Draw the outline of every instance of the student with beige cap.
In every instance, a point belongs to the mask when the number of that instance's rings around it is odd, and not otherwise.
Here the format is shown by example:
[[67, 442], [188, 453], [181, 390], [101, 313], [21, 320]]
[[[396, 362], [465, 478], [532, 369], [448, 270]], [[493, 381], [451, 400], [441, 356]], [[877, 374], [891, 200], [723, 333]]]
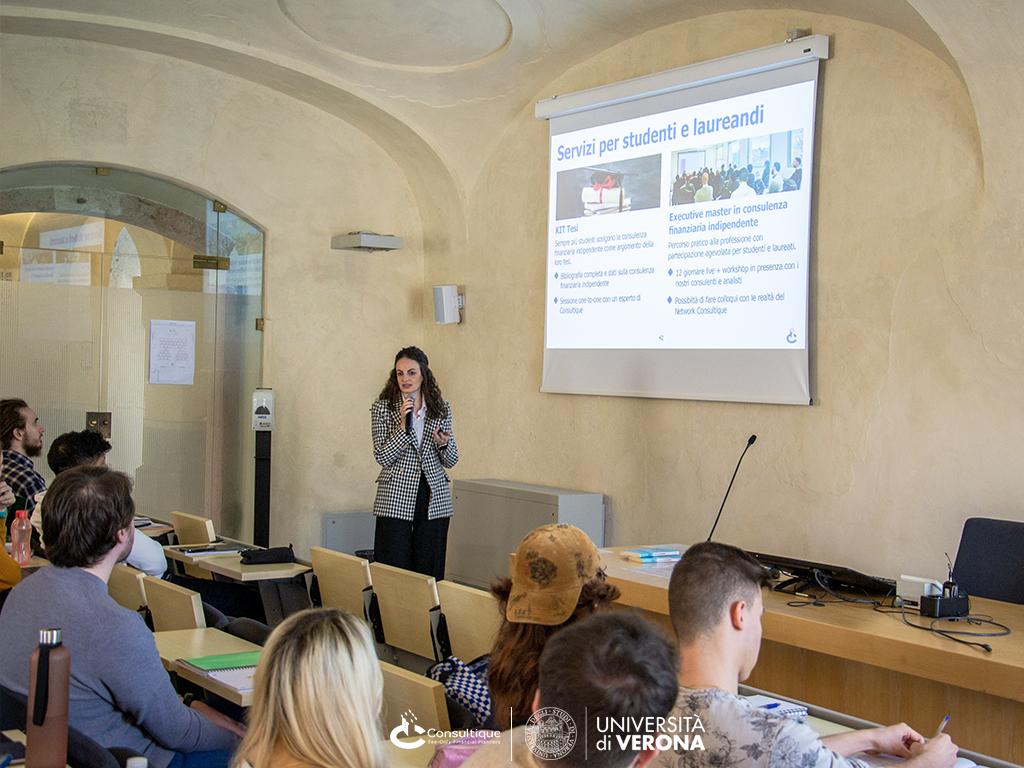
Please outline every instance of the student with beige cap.
[[504, 617], [488, 665], [488, 680], [493, 702], [493, 715], [496, 725], [503, 730], [522, 725], [530, 716], [532, 703], [537, 687], [539, 658], [547, 640], [560, 629], [607, 606], [619, 596], [619, 590], [606, 582], [596, 547], [586, 534], [575, 526], [558, 524], [542, 526], [528, 533], [516, 550], [512, 578], [499, 580], [492, 585], [492, 591], [499, 600]]

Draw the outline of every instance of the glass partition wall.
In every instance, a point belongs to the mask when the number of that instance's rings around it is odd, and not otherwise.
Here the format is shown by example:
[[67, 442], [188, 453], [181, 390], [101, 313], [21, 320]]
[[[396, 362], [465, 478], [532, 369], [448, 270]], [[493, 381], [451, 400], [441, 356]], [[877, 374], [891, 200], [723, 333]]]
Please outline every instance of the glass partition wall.
[[[87, 411], [111, 413], [109, 465], [133, 477], [138, 513], [165, 519], [174, 509], [209, 516], [224, 535], [252, 539], [253, 443], [249, 412], [252, 390], [261, 384], [262, 334], [254, 327], [262, 312], [263, 234], [257, 227], [213, 201], [176, 187], [175, 208], [132, 191], [103, 191], [108, 216], [57, 210], [62, 196], [78, 201], [101, 196], [72, 178], [67, 189], [51, 184], [52, 199], [7, 172], [0, 173], [0, 211], [10, 211], [30, 202], [49, 209], [0, 213], [0, 397], [23, 397], [38, 412], [45, 428], [43, 455], [34, 462], [48, 480], [53, 479], [44, 458], [52, 439], [65, 431], [85, 429]], [[195, 256], [214, 257], [208, 264], [227, 268], [197, 268]]]

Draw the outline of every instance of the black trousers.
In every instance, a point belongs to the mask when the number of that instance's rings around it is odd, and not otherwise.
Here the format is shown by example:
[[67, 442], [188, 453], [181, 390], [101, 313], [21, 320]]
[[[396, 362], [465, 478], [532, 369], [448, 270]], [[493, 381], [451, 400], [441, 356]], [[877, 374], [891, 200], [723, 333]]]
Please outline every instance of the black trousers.
[[425, 477], [421, 472], [417, 494], [413, 521], [377, 516], [375, 526], [374, 559], [378, 562], [431, 576], [438, 580], [444, 579], [449, 517], [427, 520], [427, 514], [430, 498], [430, 489]]

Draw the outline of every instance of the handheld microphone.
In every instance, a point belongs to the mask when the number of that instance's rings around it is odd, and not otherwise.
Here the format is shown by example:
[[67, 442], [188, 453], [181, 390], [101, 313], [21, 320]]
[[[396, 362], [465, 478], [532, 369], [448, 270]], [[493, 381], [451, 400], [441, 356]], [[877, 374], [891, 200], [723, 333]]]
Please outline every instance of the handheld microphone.
[[757, 438], [757, 434], [751, 434], [746, 443], [737, 463], [722, 501], [720, 508], [708, 537], [706, 541], [710, 542], [717, 526], [734, 481], [741, 463], [748, 449], [753, 445]]
[[[413, 414], [411, 409], [410, 411], [406, 413], [405, 426], [406, 432], [410, 434], [412, 433], [412, 420]], [[414, 405], [415, 395], [404, 394], [405, 399], [413, 403]]]

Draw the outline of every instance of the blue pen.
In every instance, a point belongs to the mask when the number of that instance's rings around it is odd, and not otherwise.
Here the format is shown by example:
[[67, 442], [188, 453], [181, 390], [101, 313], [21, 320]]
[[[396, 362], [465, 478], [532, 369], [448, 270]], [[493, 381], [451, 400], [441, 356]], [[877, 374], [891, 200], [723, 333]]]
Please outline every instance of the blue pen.
[[0, 768], [7, 768], [12, 761], [14, 757], [10, 754], [6, 754], [0, 761]]
[[947, 714], [940, 723], [935, 734], [935, 738], [942, 734], [945, 728], [950, 720], [950, 716], [951, 715]]
[[762, 708], [767, 709], [772, 709], [776, 708], [780, 706], [780, 702], [773, 702], [762, 705]]

